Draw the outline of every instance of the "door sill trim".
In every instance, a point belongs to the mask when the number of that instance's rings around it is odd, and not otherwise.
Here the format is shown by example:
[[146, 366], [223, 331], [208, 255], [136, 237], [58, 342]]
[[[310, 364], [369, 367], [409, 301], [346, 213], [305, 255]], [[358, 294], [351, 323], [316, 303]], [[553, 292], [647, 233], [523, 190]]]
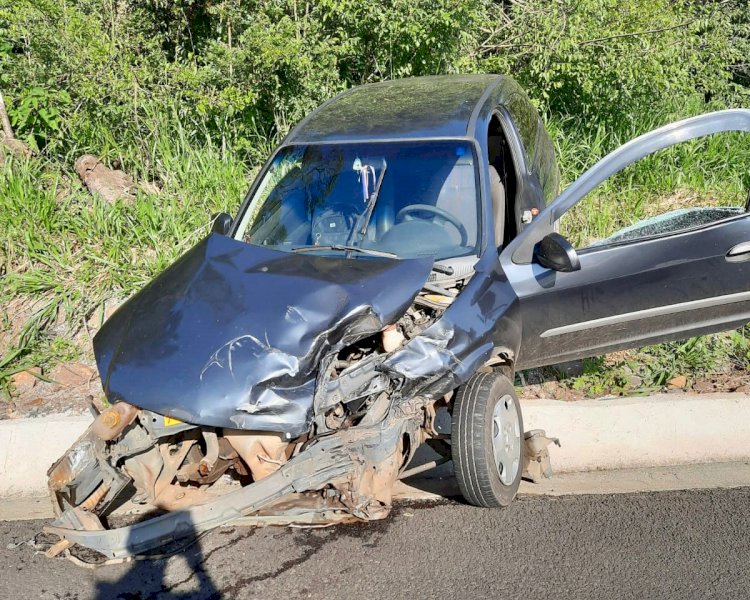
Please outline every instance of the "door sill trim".
[[540, 334], [541, 338], [553, 337], [586, 330], [666, 315], [746, 301], [750, 300], [750, 291], [712, 297], [645, 309], [571, 324], [546, 330]]

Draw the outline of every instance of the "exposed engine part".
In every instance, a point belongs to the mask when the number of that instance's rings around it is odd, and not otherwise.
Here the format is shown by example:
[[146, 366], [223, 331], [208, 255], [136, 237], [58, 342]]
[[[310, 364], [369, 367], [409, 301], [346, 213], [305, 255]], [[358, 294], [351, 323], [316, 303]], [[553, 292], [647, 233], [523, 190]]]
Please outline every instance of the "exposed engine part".
[[163, 443], [151, 448], [147, 451], [127, 458], [124, 463], [124, 469], [132, 479], [138, 492], [136, 498], [138, 502], [143, 503], [150, 502], [158, 505], [158, 497], [165, 488], [172, 483], [176, 473], [195, 441], [194, 439], [182, 441], [178, 444], [171, 444]]
[[249, 474], [239, 459], [237, 453], [225, 438], [218, 438], [219, 454], [213, 468], [204, 474], [200, 471], [204, 456], [198, 444], [193, 445], [188, 453], [183, 466], [176, 472], [176, 480], [181, 483], [193, 483], [201, 485], [210, 485], [216, 481], [232, 467], [242, 476]]
[[139, 412], [137, 408], [125, 402], [119, 402], [100, 413], [96, 418], [92, 427], [94, 434], [101, 439], [107, 441], [112, 440], [119, 436], [127, 426], [131, 424]]
[[107, 494], [110, 488], [109, 484], [103, 483], [81, 504], [80, 503], [80, 508], [85, 511], [93, 511], [96, 507], [104, 498]]
[[224, 436], [248, 467], [255, 481], [260, 481], [279, 469], [291, 456], [294, 446], [280, 434], [264, 432], [255, 432], [235, 430], [225, 430]]
[[[329, 409], [338, 404], [346, 404], [349, 415], [355, 413], [366, 403], [368, 398], [373, 397], [390, 386], [387, 376], [379, 373], [378, 368], [386, 355], [379, 351], [353, 345], [346, 348], [339, 353], [338, 357], [330, 362], [328, 367], [321, 370], [321, 376], [315, 394], [315, 403], [316, 412], [319, 418], [316, 422], [320, 425], [324, 425], [323, 416], [327, 416]], [[373, 338], [368, 338], [364, 341], [369, 342]]]
[[[132, 501], [136, 503], [149, 504], [167, 510], [179, 510], [191, 505], [201, 504], [214, 497], [205, 491], [194, 487], [186, 487], [174, 483], [179, 469], [197, 443], [195, 437], [175, 442], [165, 442], [144, 452], [140, 452], [125, 459], [123, 468], [132, 479], [137, 492]], [[136, 429], [145, 435], [145, 429]], [[196, 470], [199, 463], [195, 463]]]
[[414, 299], [414, 305], [430, 309], [434, 312], [433, 317], [438, 317], [450, 306], [463, 288], [473, 275], [473, 270], [461, 278], [444, 280], [438, 283], [431, 277], [427, 284], [425, 283], [422, 290]]
[[[417, 336], [436, 320], [437, 316], [434, 308], [430, 307], [421, 307], [415, 306], [419, 304], [415, 298], [415, 305], [410, 307], [404, 315], [397, 321], [397, 325], [403, 333], [407, 339], [411, 339]], [[425, 296], [419, 296], [416, 298], [422, 298]]]
[[[214, 496], [184, 487], [169, 485], [161, 492], [157, 506], [167, 507], [171, 512], [130, 526], [112, 530], [106, 529], [96, 515], [77, 508], [69, 508], [45, 531], [56, 534], [63, 539], [89, 547], [113, 559], [146, 552], [161, 545], [165, 540], [189, 536], [272, 507], [283, 498], [289, 498], [301, 491], [316, 492], [335, 501], [328, 510], [338, 505], [344, 507], [349, 516], [366, 520], [383, 518], [390, 511], [392, 487], [400, 469], [410, 460], [421, 438], [418, 423], [410, 416], [417, 407], [417, 399], [411, 399], [409, 410], [398, 416], [389, 412], [388, 398], [384, 396], [384, 401], [375, 404], [360, 426], [344, 430], [335, 436], [325, 436], [314, 441], [306, 450], [287, 460], [290, 444], [286, 443], [281, 435], [258, 433], [232, 432], [229, 439], [241, 455], [248, 455], [248, 463], [273, 464], [273, 470], [255, 483], [220, 496]], [[152, 472], [157, 463], [156, 456], [150, 452], [131, 457], [128, 461], [144, 462], [138, 475], [142, 477]], [[282, 464], [264, 463], [259, 457], [258, 445], [269, 458], [274, 451]], [[176, 442], [181, 455], [184, 443], [192, 445], [195, 441]], [[134, 474], [137, 468], [131, 463]]]
[[444, 311], [453, 302], [453, 297], [447, 296], [440, 294], [420, 294], [415, 298], [414, 303], [437, 311]]
[[205, 429], [203, 432], [203, 436], [206, 446], [206, 454], [200, 462], [199, 465], [199, 471], [201, 475], [205, 477], [207, 475], [213, 470], [219, 458], [219, 446], [218, 437], [215, 431]]
[[315, 396], [315, 427], [312, 434], [319, 434], [352, 426], [382, 392], [396, 392], [395, 382], [385, 374], [379, 375], [383, 361], [391, 354], [401, 349], [407, 342], [420, 334], [437, 320], [442, 312], [451, 304], [463, 285], [465, 281], [450, 281], [451, 288], [444, 288], [432, 283], [416, 297], [413, 304], [398, 321], [387, 326], [377, 334], [364, 337], [340, 350], [336, 355], [323, 360]]
[[343, 404], [339, 403], [326, 413], [325, 422], [326, 427], [331, 430], [339, 429], [344, 424], [346, 417], [346, 413]]
[[382, 335], [382, 342], [385, 352], [391, 352], [401, 346], [405, 339], [405, 337], [395, 324], [394, 325], [390, 325], [383, 330]]
[[543, 478], [552, 478], [552, 471], [549, 453], [548, 446], [553, 443], [560, 447], [561, 445], [559, 439], [547, 437], [545, 430], [535, 429], [526, 432], [524, 437], [525, 451], [524, 455], [526, 462], [523, 473], [523, 477], [529, 479], [535, 483], [539, 482]]
[[423, 285], [423, 289], [438, 295], [450, 298], [454, 298], [458, 295], [458, 291], [454, 288], [447, 288], [437, 284], [433, 283], [426, 283]]

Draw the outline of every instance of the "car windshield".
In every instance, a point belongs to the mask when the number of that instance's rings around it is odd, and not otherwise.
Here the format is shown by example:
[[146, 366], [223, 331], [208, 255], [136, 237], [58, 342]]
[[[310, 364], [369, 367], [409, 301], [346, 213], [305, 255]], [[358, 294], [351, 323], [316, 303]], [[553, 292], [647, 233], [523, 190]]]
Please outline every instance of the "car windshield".
[[[281, 149], [264, 176], [240, 221], [236, 237], [249, 243], [286, 251], [340, 253], [343, 245], [394, 254], [399, 257], [429, 256], [440, 259], [476, 254], [478, 241], [478, 202], [475, 162], [470, 142], [462, 141], [424, 141], [420, 142], [293, 145]], [[351, 257], [360, 258], [376, 252], [349, 252]]]

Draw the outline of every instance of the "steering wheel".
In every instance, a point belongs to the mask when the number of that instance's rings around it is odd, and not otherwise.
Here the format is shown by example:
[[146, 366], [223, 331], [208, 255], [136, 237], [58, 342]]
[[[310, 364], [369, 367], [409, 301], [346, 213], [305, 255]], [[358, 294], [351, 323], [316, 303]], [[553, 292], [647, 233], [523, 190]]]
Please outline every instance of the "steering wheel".
[[448, 223], [454, 226], [460, 235], [460, 243], [463, 247], [468, 245], [468, 233], [465, 227], [455, 216], [448, 212], [435, 206], [423, 204], [415, 204], [403, 208], [396, 214], [396, 222], [406, 221], [414, 219], [410, 213], [422, 212], [426, 212], [433, 215], [432, 221], [441, 226]]

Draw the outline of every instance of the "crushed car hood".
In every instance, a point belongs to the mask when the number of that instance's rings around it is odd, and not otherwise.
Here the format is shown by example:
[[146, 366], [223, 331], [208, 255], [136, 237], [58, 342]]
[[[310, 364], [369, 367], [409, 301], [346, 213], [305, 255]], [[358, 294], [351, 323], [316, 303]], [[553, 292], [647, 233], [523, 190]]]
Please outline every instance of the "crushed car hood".
[[123, 305], [104, 325], [94, 339], [94, 349], [104, 389], [110, 402], [125, 401], [148, 410], [194, 424], [282, 432], [294, 437], [306, 431], [311, 421], [317, 369], [321, 358], [396, 321], [406, 310], [430, 274], [431, 259], [345, 258], [286, 253], [255, 246], [212, 233]]

